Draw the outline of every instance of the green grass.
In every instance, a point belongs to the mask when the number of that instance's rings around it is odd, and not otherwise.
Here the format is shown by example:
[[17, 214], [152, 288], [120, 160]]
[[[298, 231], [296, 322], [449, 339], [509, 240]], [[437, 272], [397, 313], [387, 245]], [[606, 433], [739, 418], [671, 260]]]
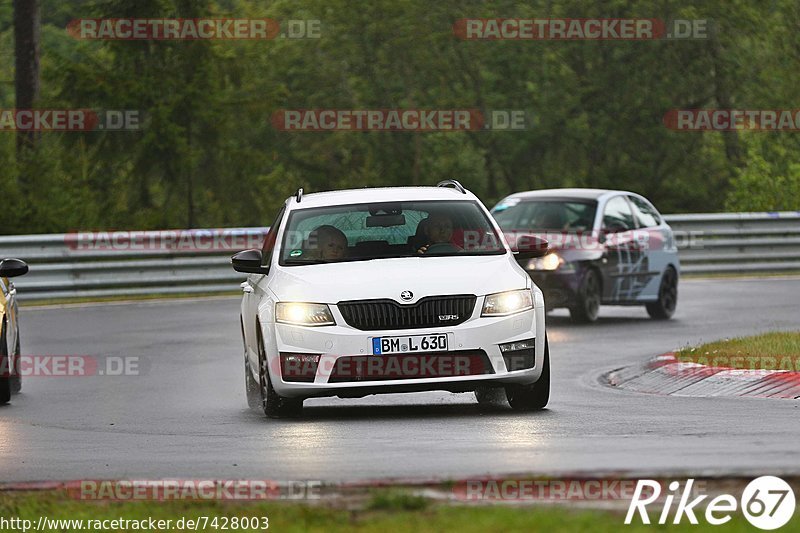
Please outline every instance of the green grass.
[[[365, 532], [414, 531], [427, 532], [450, 531], [466, 532], [509, 531], [531, 532], [536, 531], [556, 532], [569, 531], [615, 532], [619, 531], [646, 532], [660, 531], [725, 532], [741, 532], [754, 530], [741, 515], [735, 515], [732, 521], [722, 526], [709, 526], [700, 515], [700, 525], [692, 526], [686, 520], [679, 526], [644, 525], [637, 522], [630, 526], [624, 526], [624, 512], [585, 510], [560, 506], [451, 505], [433, 502], [419, 503], [417, 495], [402, 495], [391, 489], [391, 496], [374, 497], [365, 508], [354, 510], [321, 502], [316, 505], [281, 502], [190, 502], [186, 501], [88, 502], [71, 499], [63, 492], [0, 492], [0, 518], [22, 518], [36, 522], [40, 516], [64, 519], [102, 520], [119, 518], [140, 520], [148, 518], [177, 520], [181, 517], [195, 519], [202, 517], [269, 517], [269, 531], [290, 532]], [[786, 533], [800, 532], [800, 520], [796, 519], [779, 530]], [[650, 519], [655, 520], [658, 513], [654, 510]], [[67, 527], [62, 531], [76, 531]], [[171, 531], [180, 531], [173, 526]]]
[[414, 511], [426, 509], [433, 502], [428, 498], [406, 491], [388, 490], [382, 490], [374, 493], [366, 507], [371, 510], [396, 511]]
[[720, 366], [732, 368], [757, 370], [761, 369], [772, 370], [789, 370], [800, 371], [800, 332], [772, 332], [759, 335], [729, 339], [712, 342], [693, 347], [686, 347], [675, 353], [681, 361], [694, 362], [711, 366]]

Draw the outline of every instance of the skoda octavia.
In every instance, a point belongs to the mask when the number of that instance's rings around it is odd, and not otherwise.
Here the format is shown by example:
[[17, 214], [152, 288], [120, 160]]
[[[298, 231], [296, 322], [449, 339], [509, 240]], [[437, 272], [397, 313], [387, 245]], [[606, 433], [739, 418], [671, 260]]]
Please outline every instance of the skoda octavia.
[[268, 232], [262, 249], [241, 251], [232, 258], [233, 269], [248, 274], [241, 306], [245, 384], [249, 406], [263, 409], [268, 417], [298, 416], [305, 398], [326, 396], [357, 397], [379, 393], [439, 390], [476, 393], [479, 402], [494, 401], [502, 391], [515, 410], [543, 409], [549, 400], [550, 378], [543, 295], [517, 261], [544, 256], [548, 243], [535, 237], [520, 237], [512, 250], [485, 206], [453, 179], [433, 187], [366, 188], [303, 195], [302, 189], [286, 201]]

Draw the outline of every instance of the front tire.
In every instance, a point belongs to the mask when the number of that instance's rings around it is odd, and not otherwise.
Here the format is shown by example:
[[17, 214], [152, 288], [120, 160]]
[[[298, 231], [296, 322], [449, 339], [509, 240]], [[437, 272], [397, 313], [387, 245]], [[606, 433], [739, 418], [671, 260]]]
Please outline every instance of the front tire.
[[9, 373], [10, 369], [7, 343], [6, 326], [5, 320], [4, 319], [2, 325], [0, 328], [0, 405], [8, 403], [11, 397], [11, 381]]
[[262, 402], [259, 384], [257, 380], [253, 377], [248, 359], [249, 358], [245, 355], [244, 361], [245, 383], [245, 388], [247, 404], [250, 409], [258, 409], [262, 408]]
[[546, 336], [545, 341], [545, 349], [543, 365], [541, 376], [535, 383], [527, 385], [510, 385], [506, 387], [506, 396], [511, 407], [516, 410], [523, 411], [529, 411], [540, 410], [546, 407], [549, 401], [550, 389], [549, 343]]
[[10, 378], [10, 386], [12, 394], [17, 394], [21, 392], [22, 388], [22, 381], [20, 371], [20, 358], [21, 354], [20, 347], [19, 333], [18, 331], [15, 350], [13, 355], [14, 359], [14, 371]]
[[671, 318], [676, 310], [677, 302], [677, 290], [678, 278], [677, 273], [674, 268], [668, 267], [663, 274], [659, 288], [658, 299], [657, 301], [646, 304], [646, 310], [651, 318], [659, 320], [665, 320]]
[[272, 386], [268, 368], [268, 363], [264, 348], [264, 345], [259, 326], [258, 340], [259, 356], [259, 379], [260, 403], [266, 416], [270, 418], [292, 418], [301, 416], [303, 401], [304, 400], [284, 397], [278, 394]]
[[601, 297], [601, 283], [599, 273], [591, 267], [587, 272], [581, 285], [578, 292], [576, 304], [569, 308], [572, 321], [578, 323], [589, 323], [597, 321]]

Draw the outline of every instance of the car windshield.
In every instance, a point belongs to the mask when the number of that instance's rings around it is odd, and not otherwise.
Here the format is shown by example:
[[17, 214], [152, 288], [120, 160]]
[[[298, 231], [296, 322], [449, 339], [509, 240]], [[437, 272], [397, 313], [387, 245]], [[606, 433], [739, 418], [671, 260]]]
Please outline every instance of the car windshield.
[[405, 257], [456, 256], [502, 254], [506, 252], [485, 212], [473, 201], [416, 201], [412, 202], [390, 202], [297, 209], [290, 214], [282, 240], [280, 265], [295, 265]]
[[548, 199], [522, 200], [513, 198], [497, 205], [491, 212], [503, 230], [510, 231], [528, 230], [567, 231], [591, 231], [594, 221], [597, 208], [596, 200], [576, 200]]

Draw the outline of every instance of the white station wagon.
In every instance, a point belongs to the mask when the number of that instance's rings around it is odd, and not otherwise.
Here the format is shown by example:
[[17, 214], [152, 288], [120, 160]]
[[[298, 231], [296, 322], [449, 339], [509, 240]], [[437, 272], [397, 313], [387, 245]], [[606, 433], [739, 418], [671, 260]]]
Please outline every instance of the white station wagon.
[[326, 396], [357, 397], [379, 393], [443, 390], [455, 392], [475, 391], [479, 403], [495, 400], [502, 389], [514, 409], [533, 410], [545, 407], [549, 398], [550, 378], [543, 295], [516, 259], [541, 257], [547, 252], [547, 241], [533, 237], [519, 237], [512, 251], [485, 205], [453, 179], [433, 187], [366, 188], [303, 195], [302, 189], [286, 201], [268, 232], [263, 248], [239, 252], [231, 258], [234, 270], [249, 274], [242, 286], [241, 322], [244, 345], [245, 380], [248, 404], [272, 417], [299, 416], [305, 398]]

